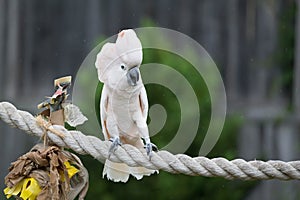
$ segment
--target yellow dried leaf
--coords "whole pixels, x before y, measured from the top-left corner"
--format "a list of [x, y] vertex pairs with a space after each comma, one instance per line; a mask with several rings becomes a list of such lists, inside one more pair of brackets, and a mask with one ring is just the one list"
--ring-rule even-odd
[[65, 163], [64, 161], [64, 164], [66, 167], [68, 174], [69, 178], [72, 178], [73, 176], [74, 175], [80, 171], [75, 167], [71, 165], [67, 160]]
[[20, 196], [22, 198], [25, 200], [35, 200], [38, 195], [41, 191], [40, 187], [37, 181], [33, 178], [26, 178], [23, 184], [23, 187]]
[[35, 200], [38, 195], [41, 191], [40, 187], [37, 181], [33, 178], [26, 178], [20, 182], [15, 186], [12, 188], [8, 188], [8, 187], [4, 189], [4, 192], [6, 196], [6, 198], [9, 198], [14, 195], [15, 196], [19, 195], [20, 193], [20, 197], [24, 200]]
[[23, 184], [24, 180], [23, 180], [20, 182], [15, 186], [11, 188], [8, 187], [4, 189], [4, 194], [5, 194], [7, 199], [11, 197], [13, 195], [18, 195], [21, 191]]

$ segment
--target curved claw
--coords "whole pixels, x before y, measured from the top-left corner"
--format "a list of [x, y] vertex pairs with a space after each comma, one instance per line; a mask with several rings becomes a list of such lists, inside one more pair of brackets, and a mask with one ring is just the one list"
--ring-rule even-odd
[[108, 140], [112, 142], [112, 143], [109, 149], [109, 155], [114, 152], [117, 148], [117, 147], [121, 145], [121, 143], [119, 137], [114, 137], [116, 138], [111, 138]]
[[147, 155], [150, 157], [151, 157], [151, 155], [152, 151], [156, 151], [154, 152], [158, 151], [158, 149], [156, 145], [152, 143], [146, 143], [145, 147]]

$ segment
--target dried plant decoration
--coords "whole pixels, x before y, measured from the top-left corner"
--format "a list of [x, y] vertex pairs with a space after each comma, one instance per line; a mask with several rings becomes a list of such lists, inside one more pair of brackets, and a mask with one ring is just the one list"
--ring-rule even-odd
[[42, 144], [38, 144], [29, 152], [22, 156], [16, 161], [12, 163], [9, 174], [5, 178], [5, 183], [8, 187], [3, 190], [7, 198], [13, 196], [27, 200], [51, 200], [70, 200], [79, 195], [79, 199], [84, 199], [88, 188], [88, 173], [87, 171], [77, 156], [69, 152], [61, 150], [59, 147], [53, 146], [45, 146]]

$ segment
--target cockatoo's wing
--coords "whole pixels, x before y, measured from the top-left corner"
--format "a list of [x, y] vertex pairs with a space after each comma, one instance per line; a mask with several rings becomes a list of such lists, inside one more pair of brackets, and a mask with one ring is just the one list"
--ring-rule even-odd
[[116, 44], [114, 43], [106, 43], [98, 54], [96, 60], [95, 65], [97, 69], [98, 75], [98, 77], [101, 82], [105, 82], [106, 78], [107, 80], [106, 72], [113, 63], [118, 57], [118, 55], [116, 49]]
[[108, 102], [108, 91], [105, 85], [104, 84], [102, 91], [100, 103], [100, 110], [101, 122], [102, 130], [105, 140], [109, 140], [110, 138], [110, 136], [108, 132], [106, 120], [107, 120], [107, 116]]
[[132, 29], [127, 29], [129, 30], [124, 30], [119, 33], [116, 42], [116, 46], [117, 54], [121, 56], [121, 60], [126, 64], [129, 66], [139, 66], [142, 62], [142, 56], [143, 58], [142, 50], [142, 46], [140, 41], [136, 34]]
[[143, 118], [144, 122], [145, 121], [147, 120], [148, 110], [148, 103], [147, 94], [144, 86], [143, 86], [140, 93], [139, 98], [139, 102]]

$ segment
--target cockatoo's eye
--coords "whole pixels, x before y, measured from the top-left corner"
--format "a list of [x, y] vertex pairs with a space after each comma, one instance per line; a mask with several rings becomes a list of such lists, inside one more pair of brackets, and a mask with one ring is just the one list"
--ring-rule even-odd
[[121, 69], [124, 70], [126, 70], [126, 67], [123, 65], [121, 65]]

